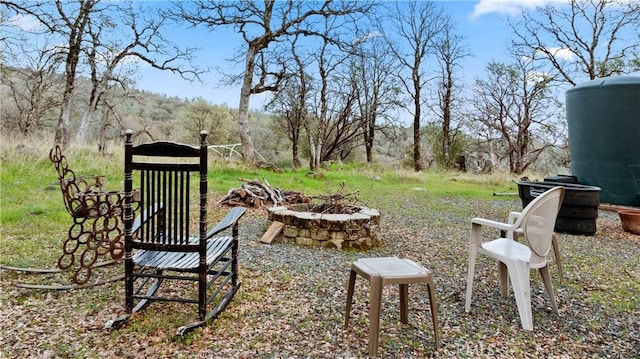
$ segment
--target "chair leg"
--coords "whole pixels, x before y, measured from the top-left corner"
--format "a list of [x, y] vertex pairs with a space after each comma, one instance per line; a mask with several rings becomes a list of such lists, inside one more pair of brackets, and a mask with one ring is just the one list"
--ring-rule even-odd
[[380, 313], [382, 294], [382, 278], [378, 276], [372, 276], [370, 282], [371, 282], [370, 303], [370, 307], [369, 318], [370, 322], [369, 339], [369, 357], [377, 357], [379, 333]]
[[533, 324], [531, 307], [530, 294], [529, 271], [529, 266], [525, 263], [513, 263], [508, 269], [520, 318], [523, 329], [528, 330], [533, 330]]
[[[126, 295], [126, 306], [127, 314], [112, 320], [107, 321], [104, 326], [105, 329], [118, 329], [128, 322], [132, 314], [142, 310], [152, 302], [146, 298], [141, 299], [134, 307], [133, 292], [133, 282], [131, 273], [129, 278], [125, 279]], [[156, 278], [148, 289], [145, 295], [147, 297], [153, 296], [158, 290], [163, 282], [163, 278]], [[158, 270], [154, 272], [160, 276], [163, 271]]]
[[475, 262], [477, 253], [477, 249], [472, 244], [470, 249], [468, 269], [467, 286], [466, 290], [465, 307], [465, 311], [468, 312], [470, 311], [471, 300], [473, 287], [473, 283], [475, 267]]
[[124, 279], [125, 287], [125, 307], [127, 312], [130, 313], [133, 309], [134, 305], [133, 292], [133, 285], [134, 287], [133, 278], [134, 280], [133, 273], [134, 264], [129, 252], [128, 255], [125, 259], [125, 281]]
[[498, 274], [499, 278], [500, 294], [504, 297], [508, 297], [509, 293], [508, 288], [509, 284], [508, 269], [506, 265], [502, 262], [498, 260]]
[[434, 328], [434, 337], [436, 350], [439, 350], [440, 334], [438, 321], [437, 316], [437, 312], [435, 298], [435, 289], [433, 280], [430, 277], [427, 281], [428, 292], [429, 296], [430, 306], [433, 326]]
[[400, 304], [400, 319], [401, 323], [407, 324], [408, 322], [408, 284], [400, 284], [399, 286]]
[[347, 298], [345, 314], [345, 322], [344, 326], [345, 330], [348, 327], [350, 318], [350, 314], [352, 306], [352, 301], [355, 283], [357, 273], [353, 270], [351, 270], [348, 285]]
[[557, 304], [551, 281], [548, 265], [538, 270], [541, 276], [547, 292], [551, 301], [551, 303], [554, 313], [558, 314], [558, 311]]
[[557, 241], [557, 237], [555, 233], [554, 233], [552, 237], [552, 245], [554, 253], [554, 256], [559, 275], [560, 283], [563, 283], [563, 273], [561, 261], [561, 256], [559, 248]]
[[207, 314], [207, 273], [209, 270], [206, 265], [203, 258], [201, 261], [199, 270], [198, 287], [198, 317], [200, 321], [204, 321]]
[[[154, 296], [162, 284], [165, 278], [156, 278], [150, 288], [146, 291], [145, 297], [149, 297]], [[144, 298], [139, 301], [136, 306], [132, 309], [131, 313], [135, 313], [140, 311], [147, 307], [151, 302], [148, 298]], [[160, 270], [155, 271], [157, 275], [161, 275], [162, 271]]]

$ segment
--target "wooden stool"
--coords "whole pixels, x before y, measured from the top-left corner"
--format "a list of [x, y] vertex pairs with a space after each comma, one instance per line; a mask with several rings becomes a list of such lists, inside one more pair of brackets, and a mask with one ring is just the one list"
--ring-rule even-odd
[[436, 350], [439, 350], [439, 331], [435, 301], [435, 292], [432, 274], [429, 270], [408, 259], [402, 259], [395, 257], [383, 257], [359, 259], [352, 263], [348, 287], [345, 322], [345, 330], [348, 326], [356, 277], [356, 273], [369, 280], [371, 288], [370, 297], [370, 308], [369, 317], [370, 321], [369, 340], [369, 356], [373, 357], [377, 356], [382, 291], [385, 285], [394, 284], [399, 284], [400, 302], [400, 319], [402, 323], [408, 323], [408, 284], [427, 282], [432, 319], [435, 335], [435, 342]]

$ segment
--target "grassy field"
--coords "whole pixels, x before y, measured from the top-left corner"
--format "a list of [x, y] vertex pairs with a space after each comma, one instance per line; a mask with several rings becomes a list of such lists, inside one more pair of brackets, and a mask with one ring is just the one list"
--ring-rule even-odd
[[[260, 170], [220, 161], [211, 164], [209, 173], [213, 219], [226, 210], [215, 203], [231, 189], [240, 186], [240, 178], [266, 180], [275, 188], [300, 191], [311, 196], [336, 192], [343, 183], [347, 192], [357, 191], [358, 202], [382, 211], [381, 247], [366, 253], [311, 249], [281, 244], [266, 246], [256, 242], [268, 226], [264, 209], [251, 209], [243, 221], [241, 237], [241, 278], [244, 285], [230, 307], [213, 325], [176, 340], [172, 331], [192, 317], [191, 306], [153, 305], [124, 328], [113, 332], [101, 329], [105, 321], [123, 313], [123, 290], [120, 281], [91, 289], [64, 291], [27, 290], [14, 287], [13, 282], [49, 283], [68, 283], [68, 273], [41, 276], [4, 270], [0, 281], [2, 357], [214, 357], [218, 358], [365, 357], [368, 325], [366, 290], [359, 286], [351, 329], [342, 329], [346, 279], [349, 262], [361, 256], [402, 255], [427, 264], [435, 273], [443, 349], [433, 352], [429, 308], [420, 289], [411, 298], [410, 326], [398, 325], [394, 304], [383, 312], [380, 355], [384, 357], [636, 357], [640, 347], [640, 238], [621, 231], [614, 215], [602, 212], [595, 237], [560, 235], [565, 267], [565, 283], [553, 277], [562, 315], [552, 314], [538, 278], [532, 275], [532, 295], [535, 332], [522, 332], [513, 298], [499, 298], [491, 263], [480, 263], [485, 279], [477, 280], [472, 314], [463, 313], [469, 219], [476, 216], [503, 220], [508, 211], [520, 207], [518, 195], [493, 196], [494, 193], [517, 193], [515, 178], [506, 174], [478, 175], [432, 171], [422, 173], [363, 164], [334, 164], [316, 173]], [[63, 204], [54, 168], [48, 158], [48, 148], [1, 145], [0, 200], [0, 264], [25, 267], [55, 267], [71, 220]], [[106, 190], [119, 190], [122, 186], [122, 152], [114, 146], [113, 153], [103, 158], [89, 148], [71, 148], [66, 154], [71, 168], [79, 175], [100, 174], [107, 176]], [[108, 277], [122, 272], [121, 266], [111, 266], [95, 276]], [[385, 301], [398, 301], [392, 290]]]
[[[307, 195], [314, 196], [337, 192], [343, 183], [347, 192], [357, 192], [357, 200], [372, 207], [385, 208], [385, 198], [394, 197], [403, 193], [416, 193], [415, 187], [423, 190], [420, 195], [441, 197], [451, 195], [469, 198], [490, 198], [493, 192], [517, 192], [517, 187], [508, 175], [478, 176], [444, 172], [425, 172], [417, 174], [405, 169], [392, 170], [373, 165], [351, 164], [335, 164], [315, 173], [309, 173], [308, 168], [297, 171], [286, 170], [277, 173], [270, 170], [249, 168], [240, 164], [231, 164], [219, 159], [210, 165], [209, 184], [212, 199], [221, 199], [229, 189], [240, 187], [242, 179], [267, 180], [272, 186], [280, 189], [301, 191]], [[49, 157], [48, 148], [31, 149], [21, 146], [10, 148], [4, 147], [2, 153], [2, 170], [0, 174], [0, 219], [4, 244], [0, 250], [1, 264], [16, 266], [40, 266], [53, 262], [57, 254], [55, 250], [42, 251], [43, 246], [53, 250], [70, 224], [70, 218], [64, 207], [55, 171]], [[123, 177], [122, 152], [118, 149], [105, 157], [87, 148], [71, 148], [65, 153], [70, 167], [78, 175], [106, 175], [106, 190], [121, 190]]]

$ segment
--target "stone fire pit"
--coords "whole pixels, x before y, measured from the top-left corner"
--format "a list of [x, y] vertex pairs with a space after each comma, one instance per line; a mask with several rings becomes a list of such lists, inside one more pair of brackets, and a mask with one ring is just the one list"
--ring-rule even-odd
[[350, 214], [331, 214], [310, 212], [311, 204], [307, 203], [267, 208], [269, 220], [281, 222], [285, 225], [279, 235], [275, 239], [283, 242], [318, 247], [344, 249], [356, 249], [360, 250], [373, 248], [379, 244], [377, 234], [380, 221], [380, 214], [377, 210], [359, 206], [354, 206], [360, 211]]

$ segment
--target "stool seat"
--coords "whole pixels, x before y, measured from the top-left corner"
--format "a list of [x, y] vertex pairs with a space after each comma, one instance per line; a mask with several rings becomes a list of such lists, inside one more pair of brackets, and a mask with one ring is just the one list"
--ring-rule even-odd
[[380, 311], [383, 286], [391, 284], [398, 284], [400, 295], [400, 319], [402, 323], [408, 323], [408, 285], [415, 283], [427, 283], [432, 319], [434, 329], [436, 350], [439, 350], [439, 331], [435, 301], [435, 291], [432, 273], [427, 269], [411, 260], [405, 258], [391, 257], [379, 257], [377, 258], [363, 258], [353, 262], [351, 266], [347, 297], [345, 321], [345, 329], [348, 327], [356, 276], [360, 275], [369, 281], [371, 286], [369, 320], [370, 318], [369, 343], [369, 356], [377, 357], [379, 329]]

